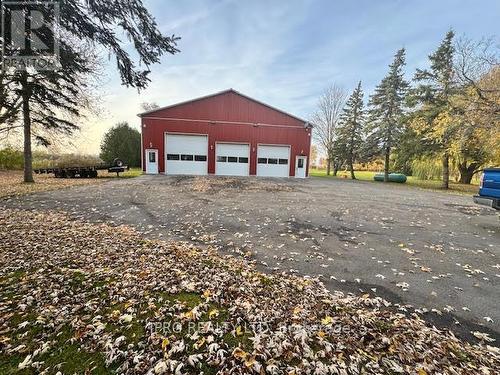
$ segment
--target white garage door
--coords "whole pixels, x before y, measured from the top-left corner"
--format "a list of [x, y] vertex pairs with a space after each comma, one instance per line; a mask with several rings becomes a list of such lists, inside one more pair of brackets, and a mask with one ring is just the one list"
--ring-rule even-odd
[[249, 149], [250, 149], [248, 144], [236, 144], [216, 143], [216, 175], [237, 176], [249, 176], [249, 155], [250, 157]]
[[269, 146], [259, 145], [257, 155], [257, 176], [282, 177], [289, 177], [290, 151], [290, 146]]
[[166, 134], [166, 174], [175, 175], [206, 175], [208, 172], [207, 156], [208, 150], [208, 136], [190, 135]]

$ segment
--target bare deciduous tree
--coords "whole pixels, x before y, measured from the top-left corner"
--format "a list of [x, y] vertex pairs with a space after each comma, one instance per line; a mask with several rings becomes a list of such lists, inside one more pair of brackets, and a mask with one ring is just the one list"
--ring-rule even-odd
[[[332, 162], [335, 163], [335, 143], [337, 136], [337, 128], [341, 119], [341, 115], [347, 99], [347, 92], [341, 87], [335, 84], [327, 88], [321, 96], [318, 102], [316, 111], [313, 114], [311, 120], [315, 127], [314, 132], [315, 139], [323, 149], [327, 156], [327, 175], [330, 175]], [[335, 164], [334, 165], [334, 174], [336, 174], [337, 168]]]
[[144, 102], [142, 103], [141, 104], [141, 109], [146, 112], [154, 111], [155, 110], [160, 108], [160, 106], [155, 102]]
[[461, 85], [472, 89], [475, 95], [469, 95], [469, 98], [475, 99], [473, 104], [476, 111], [487, 112], [496, 116], [500, 115], [500, 87], [497, 86], [494, 78], [500, 69], [500, 46], [497, 40], [483, 38], [477, 41], [462, 37], [455, 42], [455, 55], [454, 68], [457, 79]]

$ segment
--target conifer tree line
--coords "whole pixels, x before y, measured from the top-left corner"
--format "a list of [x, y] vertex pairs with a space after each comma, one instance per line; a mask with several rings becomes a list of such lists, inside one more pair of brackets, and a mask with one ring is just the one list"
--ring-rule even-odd
[[342, 167], [350, 171], [351, 178], [355, 179], [355, 164], [382, 159], [384, 166], [384, 180], [388, 181], [390, 172], [398, 172], [412, 175], [415, 162], [434, 162], [439, 159], [443, 189], [449, 187], [451, 170], [456, 171], [459, 182], [469, 184], [475, 174], [487, 166], [500, 166], [500, 55], [498, 41], [486, 39], [475, 41], [462, 37], [458, 39], [450, 29], [436, 49], [428, 57], [428, 68], [416, 70], [411, 79], [407, 78], [406, 65], [406, 52], [404, 48], [396, 52], [387, 74], [368, 97], [364, 95], [361, 81], [347, 98], [342, 88], [335, 86], [335, 103], [330, 107], [343, 108], [339, 116], [328, 116], [333, 111], [325, 106], [332, 98], [330, 87], [320, 99], [318, 109], [311, 118], [315, 127], [316, 142], [327, 152], [328, 175], [332, 164], [334, 176]]

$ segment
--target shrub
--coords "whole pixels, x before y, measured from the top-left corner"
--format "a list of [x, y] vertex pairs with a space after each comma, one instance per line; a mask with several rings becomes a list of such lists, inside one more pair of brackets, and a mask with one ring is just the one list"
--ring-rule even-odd
[[132, 167], [141, 167], [141, 136], [140, 132], [133, 128], [126, 122], [117, 124], [106, 133], [102, 141], [100, 157], [108, 163], [112, 163], [115, 158], [119, 158]]
[[17, 150], [9, 146], [5, 148], [0, 150], [0, 169], [7, 170], [18, 170], [23, 169], [24, 165], [23, 153], [19, 150]]

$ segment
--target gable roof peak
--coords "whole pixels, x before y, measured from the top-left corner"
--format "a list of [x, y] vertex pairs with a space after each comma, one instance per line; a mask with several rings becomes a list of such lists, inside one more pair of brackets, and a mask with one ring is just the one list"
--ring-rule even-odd
[[158, 108], [138, 114], [139, 117], [145, 117], [150, 114], [171, 108], [205, 99], [229, 93], [232, 93], [254, 102], [291, 117], [295, 119], [303, 122], [307, 124], [307, 121], [284, 111], [265, 103], [250, 97], [232, 88], [230, 88], [225, 90], [221, 91], [208, 95], [203, 96], [185, 101], [170, 105]]

